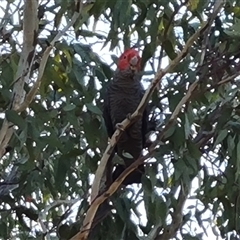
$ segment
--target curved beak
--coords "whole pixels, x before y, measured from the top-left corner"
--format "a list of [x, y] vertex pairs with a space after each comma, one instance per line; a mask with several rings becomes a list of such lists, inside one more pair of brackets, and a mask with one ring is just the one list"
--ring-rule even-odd
[[135, 56], [131, 58], [130, 63], [130, 69], [136, 71], [137, 69], [138, 62], [139, 60], [137, 56]]

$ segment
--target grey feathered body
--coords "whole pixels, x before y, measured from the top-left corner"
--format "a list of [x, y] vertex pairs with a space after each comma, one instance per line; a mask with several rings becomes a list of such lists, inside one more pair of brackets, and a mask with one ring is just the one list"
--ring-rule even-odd
[[[105, 99], [103, 116], [104, 118], [109, 137], [111, 137], [115, 130], [117, 124], [122, 122], [126, 118], [128, 114], [132, 114], [138, 106], [142, 98], [144, 91], [139, 78], [133, 74], [131, 70], [127, 70], [116, 72], [112, 81], [108, 87]], [[124, 131], [121, 137], [116, 146], [116, 151], [119, 156], [124, 159], [125, 166], [118, 166], [113, 177], [114, 179], [119, 176], [122, 171], [141, 155], [142, 150], [145, 143], [145, 137], [147, 129], [147, 123], [148, 117], [145, 110], [143, 114], [142, 118], [140, 118]], [[139, 183], [142, 174], [144, 170], [142, 165], [142, 167], [131, 174], [129, 176], [126, 180], [125, 184], [130, 184], [134, 182]], [[134, 158], [124, 156], [124, 152], [129, 154]]]

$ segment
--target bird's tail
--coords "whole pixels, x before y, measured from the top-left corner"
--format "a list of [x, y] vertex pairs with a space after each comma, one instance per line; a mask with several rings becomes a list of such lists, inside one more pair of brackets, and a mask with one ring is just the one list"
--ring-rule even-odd
[[[128, 159], [124, 159], [125, 165], [121, 165], [119, 164], [117, 165], [115, 170], [112, 172], [113, 168], [113, 160], [115, 153], [116, 152], [112, 152], [111, 156], [109, 158], [106, 168], [106, 188], [108, 188], [121, 174], [128, 166], [130, 166], [133, 161], [131, 161]], [[144, 166], [143, 164], [141, 165], [127, 176], [122, 183], [122, 185], [126, 186], [135, 183], [141, 183], [141, 178], [145, 171]]]
[[95, 239], [96, 236], [99, 231], [99, 228], [102, 226], [99, 226], [100, 224], [111, 212], [112, 207], [109, 205], [108, 200], [107, 198], [99, 207], [97, 211], [93, 220], [90, 232], [88, 238], [88, 240], [92, 240]]
[[[144, 170], [144, 166], [143, 164], [141, 165], [127, 176], [122, 183], [122, 184], [126, 186], [135, 183], [141, 183], [141, 178], [145, 171]], [[118, 165], [117, 165], [115, 170], [112, 175], [112, 180], [115, 181], [128, 166]]]
[[[92, 228], [89, 235], [89, 240], [92, 240], [96, 235], [98, 231], [98, 223], [100, 223], [103, 219], [107, 217], [107, 216], [111, 211], [111, 207], [108, 202], [108, 198], [100, 205], [97, 211], [93, 221]], [[115, 153], [113, 152], [109, 158], [106, 168], [106, 189], [110, 186], [112, 182], [116, 180], [121, 174], [130, 164], [123, 166], [125, 165], [117, 165], [116, 168], [112, 174], [112, 164]], [[135, 183], [141, 183], [141, 178], [144, 173], [144, 165], [142, 164], [125, 178], [122, 184], [126, 186]], [[129, 163], [129, 158], [128, 161]]]

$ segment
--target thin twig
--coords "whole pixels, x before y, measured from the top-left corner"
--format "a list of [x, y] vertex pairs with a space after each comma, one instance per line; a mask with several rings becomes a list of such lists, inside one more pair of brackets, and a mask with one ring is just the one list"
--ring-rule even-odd
[[172, 220], [171, 224], [167, 226], [164, 230], [162, 234], [155, 238], [155, 240], [165, 240], [173, 238], [181, 225], [183, 217], [183, 213], [182, 212], [183, 208], [188, 196], [190, 190], [190, 186], [186, 186], [188, 185], [182, 183], [181, 186], [181, 188], [178, 199], [177, 200], [177, 207], [176, 205], [175, 210], [172, 214]]

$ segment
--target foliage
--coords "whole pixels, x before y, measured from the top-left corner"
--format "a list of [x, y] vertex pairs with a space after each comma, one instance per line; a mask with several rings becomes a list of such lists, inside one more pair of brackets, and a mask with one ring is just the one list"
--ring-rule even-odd
[[[1, 1], [0, 48], [0, 111], [0, 141], [5, 119], [12, 123], [13, 134], [8, 144], [7, 153], [1, 158], [0, 209], [0, 239], [55, 239], [68, 239], [78, 232], [88, 208], [88, 199], [93, 177], [107, 144], [107, 136], [102, 116], [102, 101], [107, 82], [111, 80], [117, 56], [125, 48], [134, 46], [142, 51], [143, 82], [146, 87], [159, 68], [167, 65], [183, 48], [186, 42], [212, 13], [214, 8], [214, 1], [200, 0], [191, 0], [184, 2], [173, 0], [169, 1], [137, 0], [126, 1], [99, 0], [84, 2], [79, 18], [61, 39], [57, 41], [49, 56], [38, 90], [33, 100], [24, 111], [18, 113], [12, 108], [14, 93], [15, 78], [22, 53], [23, 39], [23, 10], [25, 2], [18, 0]], [[240, 165], [240, 130], [238, 77], [240, 53], [240, 0], [228, 0], [210, 26], [204, 31], [178, 66], [170, 73], [166, 75], [152, 97], [151, 103], [160, 123], [153, 137], [162, 132], [171, 115], [194, 81], [199, 78], [198, 86], [187, 103], [183, 106], [177, 119], [167, 131], [153, 154], [153, 159], [146, 162], [146, 173], [142, 185], [120, 189], [111, 199], [114, 210], [94, 230], [93, 239], [160, 239], [171, 228], [173, 239], [206, 239], [206, 235], [220, 235], [225, 239], [240, 239], [240, 211], [239, 207]], [[24, 83], [23, 90], [28, 93], [36, 81], [43, 54], [53, 39], [71, 19], [75, 10], [75, 2], [62, 0], [39, 1], [36, 52], [28, 80]]]

